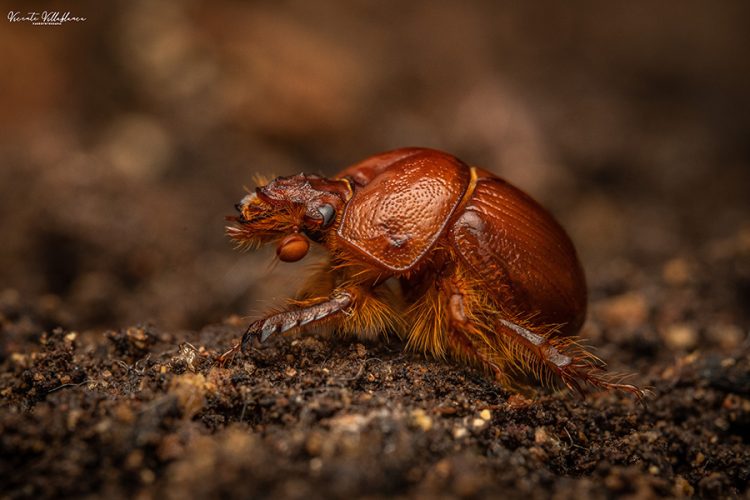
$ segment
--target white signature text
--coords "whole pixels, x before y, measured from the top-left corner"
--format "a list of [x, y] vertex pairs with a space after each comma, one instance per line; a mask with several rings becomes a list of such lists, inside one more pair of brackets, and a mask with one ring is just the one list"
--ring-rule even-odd
[[63, 12], [55, 11], [30, 12], [22, 13], [19, 11], [9, 11], [7, 17], [8, 21], [13, 23], [28, 22], [34, 25], [54, 25], [58, 26], [70, 22], [80, 22], [87, 21], [85, 17], [71, 15], [70, 11]]

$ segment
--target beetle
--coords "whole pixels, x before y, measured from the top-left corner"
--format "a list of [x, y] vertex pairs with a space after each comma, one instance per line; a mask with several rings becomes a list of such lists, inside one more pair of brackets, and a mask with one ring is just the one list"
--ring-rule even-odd
[[640, 397], [643, 391], [604, 372], [602, 363], [582, 346], [578, 334], [586, 314], [587, 290], [583, 271], [571, 239], [551, 214], [524, 192], [488, 171], [467, 164], [452, 155], [432, 149], [412, 147], [378, 154], [347, 168], [331, 179], [310, 173], [278, 178], [258, 187], [235, 206], [240, 215], [227, 217], [231, 223], [226, 232], [239, 246], [253, 247], [276, 242], [278, 259], [290, 263], [306, 257], [311, 241], [327, 249], [328, 258], [288, 308], [251, 323], [240, 341], [223, 359], [248, 345], [254, 337], [263, 342], [271, 335], [326, 324], [340, 331], [369, 336], [393, 330], [406, 339], [406, 347], [441, 358], [448, 357], [484, 368], [504, 384], [513, 385], [520, 374], [532, 374], [543, 380], [557, 380], [582, 395], [586, 386], [624, 390]]

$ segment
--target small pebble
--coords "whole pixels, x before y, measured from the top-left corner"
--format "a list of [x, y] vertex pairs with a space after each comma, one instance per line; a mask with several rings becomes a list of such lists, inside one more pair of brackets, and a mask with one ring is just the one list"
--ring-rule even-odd
[[481, 418], [475, 418], [472, 422], [472, 427], [476, 429], [480, 429], [486, 425], [487, 421]]
[[140, 477], [142, 482], [145, 484], [150, 484], [154, 482], [156, 478], [155, 474], [152, 470], [148, 469], [143, 469], [140, 473]]
[[430, 416], [422, 409], [416, 409], [411, 412], [411, 420], [412, 424], [426, 432], [432, 428], [432, 420]]
[[687, 260], [678, 257], [670, 260], [663, 266], [662, 273], [662, 278], [668, 285], [675, 286], [679, 286], [687, 284], [690, 280], [693, 274], [693, 272]]
[[706, 333], [709, 340], [718, 344], [723, 349], [728, 351], [736, 348], [744, 341], [748, 334], [743, 329], [736, 325], [732, 324], [709, 325]]
[[548, 441], [549, 437], [546, 431], [543, 427], [539, 427], [535, 429], [534, 440], [536, 444], [542, 444]]
[[645, 323], [648, 316], [648, 305], [644, 295], [636, 292], [630, 292], [606, 300], [601, 302], [598, 307], [599, 315], [608, 327], [621, 327], [630, 330], [634, 329]]
[[665, 331], [663, 335], [665, 341], [668, 346], [673, 349], [682, 349], [687, 350], [695, 347], [699, 339], [698, 332], [692, 326], [685, 324], [676, 324], [668, 327]]
[[695, 490], [683, 476], [676, 476], [673, 491], [676, 497], [693, 497]]

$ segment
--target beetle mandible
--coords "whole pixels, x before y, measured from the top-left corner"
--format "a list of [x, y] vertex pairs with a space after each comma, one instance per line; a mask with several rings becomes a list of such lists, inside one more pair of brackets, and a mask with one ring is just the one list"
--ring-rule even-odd
[[227, 228], [228, 235], [240, 245], [252, 247], [275, 242], [280, 261], [298, 261], [307, 254], [310, 240], [327, 248], [328, 262], [318, 270], [288, 309], [251, 323], [239, 344], [222, 357], [244, 348], [253, 337], [265, 341], [270, 335], [328, 323], [338, 330], [365, 336], [394, 330], [406, 339], [407, 347], [439, 357], [452, 357], [492, 372], [500, 382], [512, 383], [517, 372], [560, 380], [569, 388], [583, 394], [585, 385], [606, 389], [621, 389], [640, 396], [643, 391], [632, 385], [620, 383], [603, 371], [601, 362], [581, 346], [577, 334], [585, 318], [587, 295], [584, 275], [572, 242], [558, 222], [528, 195], [484, 169], [471, 167], [450, 154], [426, 148], [404, 148], [373, 156], [329, 178], [308, 174], [277, 178], [258, 188], [236, 205], [239, 215], [226, 218], [234, 223]]

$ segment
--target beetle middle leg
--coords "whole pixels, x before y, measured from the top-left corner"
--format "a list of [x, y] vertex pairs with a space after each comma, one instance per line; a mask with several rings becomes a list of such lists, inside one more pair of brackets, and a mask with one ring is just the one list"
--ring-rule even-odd
[[[419, 288], [417, 299], [407, 312], [412, 327], [408, 337], [407, 347], [422, 352], [428, 352], [439, 358], [447, 356], [481, 367], [493, 373], [496, 379], [502, 383], [507, 383], [508, 379], [503, 367], [504, 361], [491, 347], [486, 335], [487, 330], [476, 313], [480, 308], [477, 300], [479, 296], [472, 292], [468, 280], [461, 279], [456, 271], [452, 270], [438, 278], [429, 277], [432, 282], [429, 286]], [[414, 282], [404, 282], [406, 292], [426, 282], [428, 278], [420, 277]]]
[[486, 336], [486, 329], [479, 318], [475, 313], [478, 306], [469, 299], [470, 291], [468, 287], [458, 279], [454, 278], [448, 281], [448, 286], [444, 288], [443, 295], [447, 299], [448, 333], [447, 339], [448, 345], [454, 357], [462, 358], [474, 364], [478, 364], [493, 373], [497, 381], [505, 384], [509, 383], [508, 375], [504, 369], [504, 362], [493, 347]]

